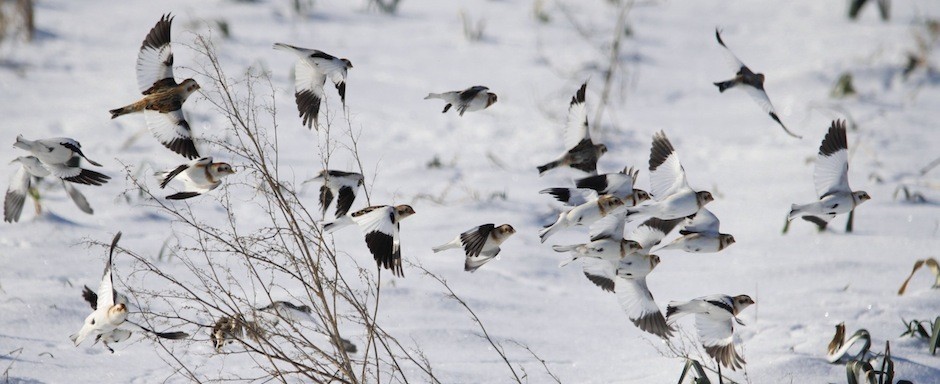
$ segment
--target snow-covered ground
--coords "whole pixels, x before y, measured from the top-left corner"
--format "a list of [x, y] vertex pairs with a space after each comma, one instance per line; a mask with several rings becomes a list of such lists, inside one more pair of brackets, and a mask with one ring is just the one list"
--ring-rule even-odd
[[[394, 17], [371, 11], [358, 1], [319, 1], [307, 16], [292, 15], [288, 1], [41, 1], [36, 2], [37, 38], [32, 44], [6, 41], [0, 47], [0, 142], [12, 143], [18, 133], [30, 138], [66, 136], [80, 140], [87, 155], [103, 164], [112, 181], [102, 187], [81, 187], [96, 211], [92, 217], [79, 212], [57, 186], [44, 192], [46, 213], [36, 218], [28, 202], [20, 222], [0, 228], [0, 367], [16, 382], [157, 382], [173, 376], [149, 340], [136, 336], [111, 353], [87, 342], [76, 349], [68, 339], [89, 312], [79, 293], [82, 284], [94, 286], [100, 277], [104, 251], [80, 246], [86, 240], [108, 241], [115, 232], [124, 231], [123, 246], [155, 256], [174, 229], [165, 214], [121, 197], [134, 185], [123, 177], [124, 164], [145, 174], [184, 162], [147, 134], [125, 149], [124, 141], [145, 127], [141, 115], [110, 120], [107, 112], [138, 97], [133, 65], [143, 36], [165, 12], [176, 14], [173, 32], [177, 79], [200, 76], [191, 42], [217, 20], [226, 21], [232, 37], [212, 31], [223, 64], [233, 77], [251, 66], [271, 71], [276, 91], [283, 165], [300, 182], [319, 172], [317, 137], [296, 119], [290, 73], [293, 56], [270, 49], [275, 41], [316, 48], [352, 60], [346, 95], [353, 126], [362, 129], [360, 149], [376, 203], [410, 203], [418, 213], [402, 223], [403, 257], [441, 275], [484, 321], [491, 335], [506, 346], [511, 362], [524, 366], [531, 383], [550, 380], [527, 351], [504, 342], [511, 339], [530, 346], [565, 383], [655, 383], [676, 381], [683, 362], [657, 353], [658, 341], [632, 326], [613, 297], [590, 284], [577, 267], [557, 268], [561, 258], [548, 245], [583, 241], [585, 231], [570, 230], [541, 245], [537, 233], [559, 206], [538, 190], [570, 183], [576, 172], [557, 171], [540, 178], [534, 168], [561, 153], [567, 104], [580, 83], [589, 79], [587, 102], [595, 135], [610, 148], [598, 166], [609, 173], [630, 164], [641, 168], [640, 187], [648, 186], [647, 164], [652, 133], [663, 129], [675, 145], [693, 188], [711, 190], [717, 198], [709, 207], [738, 242], [719, 254], [666, 253], [648, 281], [659, 305], [715, 293], [750, 294], [759, 304], [740, 315], [747, 325], [738, 328], [747, 361], [747, 378], [737, 371], [729, 377], [755, 383], [844, 382], [844, 366], [827, 364], [823, 356], [835, 324], [845, 321], [849, 330], [868, 328], [878, 352], [890, 340], [898, 377], [920, 383], [940, 383], [940, 357], [928, 355], [926, 342], [902, 337], [902, 319], [932, 319], [940, 314], [940, 298], [926, 272], [915, 276], [904, 297], [895, 293], [916, 259], [939, 255], [940, 206], [895, 200], [895, 188], [940, 154], [940, 82], [920, 70], [903, 82], [899, 73], [925, 19], [940, 17], [940, 4], [930, 1], [896, 1], [891, 21], [880, 21], [871, 3], [856, 22], [847, 21], [842, 0], [638, 2], [627, 18], [633, 36], [624, 38], [613, 94], [599, 126], [594, 123], [618, 8], [605, 1], [543, 0], [548, 23], [537, 20], [531, 0], [473, 1], [405, 0]], [[432, 280], [406, 267], [405, 276], [384, 289], [380, 322], [398, 338], [417, 342], [445, 382], [508, 382], [512, 376], [466, 314]], [[859, 126], [849, 132], [851, 185], [873, 195], [857, 212], [854, 234], [842, 234], [842, 217], [825, 234], [798, 220], [784, 237], [780, 231], [790, 204], [813, 201], [812, 160], [831, 120], [840, 116], [824, 105], [840, 105]], [[718, 93], [711, 83], [731, 77], [713, 33], [720, 26], [725, 41], [750, 68], [767, 75], [766, 87], [783, 121], [805, 139], [788, 138], [743, 92]], [[501, 256], [473, 274], [463, 273], [461, 252], [433, 254], [429, 249], [472, 227], [487, 222], [512, 224], [519, 232], [504, 245]], [[422, 100], [425, 94], [485, 84], [500, 96], [498, 103], [483, 112], [441, 115], [442, 102]], [[226, 122], [196, 95], [185, 106], [197, 137], [220, 135]], [[829, 90], [843, 72], [852, 72], [858, 95], [842, 100], [829, 99]], [[340, 249], [368, 258], [360, 233], [352, 229], [335, 235]], [[482, 41], [471, 42], [463, 37], [459, 12], [486, 22]], [[230, 369], [207, 343], [178, 345], [201, 352], [208, 372]], [[193, 208], [204, 220], [223, 219], [216, 199], [199, 198]], [[335, 92], [327, 86], [331, 111], [338, 112]], [[427, 163], [437, 156], [446, 166], [429, 170]], [[351, 159], [342, 155], [333, 166], [352, 167]], [[937, 190], [920, 189], [933, 201], [940, 201]], [[5, 181], [17, 168], [4, 166], [0, 176]], [[316, 206], [316, 191], [310, 188], [308, 206]], [[24, 154], [11, 148], [3, 162]], [[350, 338], [361, 341], [362, 331], [351, 329]], [[215, 158], [230, 160], [226, 153], [213, 149]], [[681, 321], [683, 329], [694, 333], [693, 323]], [[418, 195], [441, 197], [443, 205]]]

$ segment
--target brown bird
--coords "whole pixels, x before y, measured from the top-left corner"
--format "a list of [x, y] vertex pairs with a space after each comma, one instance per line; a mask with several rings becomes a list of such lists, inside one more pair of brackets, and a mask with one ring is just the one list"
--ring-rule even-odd
[[170, 45], [170, 33], [173, 17], [166, 13], [151, 30], [144, 40], [140, 49], [137, 62], [137, 78], [140, 90], [145, 97], [134, 103], [109, 111], [112, 119], [130, 113], [143, 112], [149, 129], [156, 138], [167, 148], [189, 159], [200, 158], [193, 142], [191, 129], [182, 112], [182, 105], [190, 95], [201, 88], [191, 77], [178, 84], [174, 79], [172, 66], [174, 60]]
[[572, 98], [569, 107], [568, 117], [565, 135], [565, 144], [568, 149], [562, 156], [553, 161], [537, 167], [540, 176], [552, 169], [563, 166], [567, 166], [593, 175], [597, 175], [597, 160], [608, 150], [604, 144], [595, 144], [591, 139], [585, 104], [586, 83], [584, 83]]

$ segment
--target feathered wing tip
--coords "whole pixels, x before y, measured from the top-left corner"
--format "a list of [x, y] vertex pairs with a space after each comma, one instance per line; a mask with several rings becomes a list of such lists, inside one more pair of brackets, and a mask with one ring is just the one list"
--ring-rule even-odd
[[727, 368], [729, 368], [733, 371], [743, 367], [746, 363], [742, 357], [738, 355], [734, 347], [734, 343], [729, 343], [725, 345], [705, 346], [704, 347], [708, 355], [716, 359], [719, 363]]

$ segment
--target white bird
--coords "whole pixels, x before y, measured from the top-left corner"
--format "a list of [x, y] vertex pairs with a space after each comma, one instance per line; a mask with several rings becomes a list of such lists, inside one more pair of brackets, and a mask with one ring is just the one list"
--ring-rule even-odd
[[77, 347], [91, 334], [98, 334], [96, 341], [101, 340], [109, 350], [113, 351], [106, 343], [122, 341], [130, 336], [129, 332], [135, 330], [145, 331], [164, 338], [177, 339], [188, 337], [189, 335], [181, 332], [161, 333], [147, 329], [127, 320], [128, 312], [128, 298], [114, 290], [112, 270], [113, 254], [117, 244], [121, 237], [121, 231], [114, 236], [110, 247], [108, 261], [105, 267], [102, 279], [96, 294], [86, 287], [87, 293], [83, 292], [83, 296], [93, 308], [93, 312], [87, 316], [81, 329], [69, 337]]
[[[182, 332], [157, 332], [135, 323], [128, 319], [124, 319], [126, 320], [117, 328], [108, 332], [100, 333], [96, 336], [95, 343], [100, 341], [112, 354], [114, 351], [109, 344], [116, 343], [126, 340], [132, 336], [134, 331], [141, 331], [152, 334], [160, 338], [176, 340], [189, 337], [189, 334]], [[82, 293], [83, 297], [93, 310], [97, 309], [98, 295], [88, 287], [84, 285]], [[130, 305], [126, 296], [115, 290], [115, 302], [122, 303], [130, 309]]]
[[740, 61], [726, 45], [721, 38], [719, 31], [716, 29], [716, 38], [718, 42], [725, 50], [727, 59], [733, 70], [737, 71], [733, 79], [726, 81], [714, 83], [722, 93], [731, 88], [744, 90], [773, 120], [779, 124], [788, 135], [799, 139], [803, 138], [790, 131], [782, 122], [778, 116], [763, 86], [765, 76], [760, 73], [755, 73]]
[[589, 225], [606, 216], [623, 205], [623, 201], [616, 197], [604, 195], [597, 199], [578, 206], [559, 214], [558, 219], [552, 224], [548, 225], [539, 232], [542, 244], [551, 236], [559, 231], [573, 226], [584, 225]]
[[586, 83], [584, 83], [570, 101], [565, 134], [565, 145], [568, 149], [562, 156], [555, 160], [538, 167], [540, 176], [552, 169], [563, 166], [567, 166], [593, 175], [597, 174], [597, 162], [602, 155], [607, 152], [607, 147], [603, 144], [596, 144], [592, 141], [588, 124], [585, 102]]
[[650, 192], [656, 201], [652, 204], [634, 207], [628, 210], [628, 216], [639, 213], [666, 220], [681, 218], [693, 215], [709, 202], [713, 201], [713, 195], [708, 191], [693, 191], [688, 184], [685, 172], [680, 162], [678, 155], [663, 131], [654, 134], [649, 162], [651, 187]]
[[565, 205], [574, 206], [582, 204], [599, 195], [609, 194], [620, 198], [624, 203], [626, 207], [633, 207], [651, 198], [646, 191], [634, 188], [638, 171], [632, 168], [625, 168], [623, 172], [604, 174], [586, 177], [575, 181], [576, 188], [550, 188], [539, 191], [543, 194], [550, 194]]
[[363, 176], [358, 173], [335, 170], [322, 170], [319, 174], [307, 182], [318, 182], [322, 183], [320, 190], [320, 204], [324, 216], [335, 195], [337, 200], [335, 217], [339, 218], [346, 215], [354, 202], [358, 188], [363, 185]]
[[733, 297], [726, 295], [712, 295], [694, 299], [686, 302], [671, 302], [667, 307], [667, 318], [670, 324], [674, 323], [676, 319], [688, 314], [695, 314], [696, 327], [701, 341], [708, 355], [716, 359], [720, 364], [733, 370], [744, 367], [745, 361], [734, 349], [734, 322], [744, 325], [737, 317], [741, 311], [755, 302], [748, 295], [741, 295]]
[[659, 250], [667, 250], [674, 249], [694, 253], [711, 253], [718, 252], [736, 242], [732, 235], [728, 234], [719, 233], [719, 227], [720, 223], [717, 217], [706, 208], [703, 208], [693, 216], [686, 219], [684, 226], [679, 232], [682, 236], [676, 239], [668, 245], [659, 248]]
[[342, 103], [345, 107], [346, 81], [347, 71], [353, 67], [350, 61], [344, 58], [338, 58], [318, 50], [303, 48], [281, 43], [275, 43], [273, 49], [286, 51], [296, 55], [298, 59], [295, 65], [295, 98], [299, 114], [303, 122], [308, 128], [319, 128], [318, 117], [321, 101], [325, 97], [324, 86], [327, 76], [333, 82], [341, 98]]
[[845, 121], [841, 120], [834, 120], [821, 144], [815, 165], [814, 180], [815, 187], [819, 200], [815, 202], [801, 205], [795, 204], [791, 205], [791, 210], [788, 216], [788, 221], [798, 217], [810, 218], [809, 221], [821, 221], [826, 224], [837, 215], [851, 212], [860, 204], [870, 199], [869, 193], [862, 191], [852, 191], [848, 182], [848, 154]]
[[[283, 319], [291, 323], [308, 322], [317, 325], [321, 324], [316, 318], [312, 316], [312, 310], [310, 306], [304, 305], [299, 305], [286, 301], [275, 301], [268, 305], [257, 309], [257, 310], [268, 315], [264, 318], [271, 326], [275, 326], [279, 323], [279, 319]], [[357, 346], [345, 338], [339, 337], [343, 349], [348, 353], [355, 353], [357, 350]]]
[[[51, 175], [51, 173], [35, 156], [26, 156], [15, 159], [10, 163], [19, 163], [20, 167], [14, 175], [6, 193], [4, 203], [4, 220], [7, 222], [16, 222], [19, 220], [26, 197], [29, 193], [32, 183], [33, 178], [43, 178]], [[84, 195], [68, 182], [62, 179], [62, 184], [69, 196], [82, 212], [93, 214], [93, 210]], [[39, 208], [37, 202], [37, 213]]]
[[489, 223], [474, 228], [464, 232], [448, 243], [432, 248], [435, 253], [454, 248], [462, 248], [466, 256], [464, 270], [468, 272], [473, 272], [489, 261], [497, 256], [501, 252], [500, 245], [517, 231], [509, 224], [504, 224], [497, 227], [493, 224]]
[[18, 135], [13, 146], [28, 151], [45, 165], [56, 165], [68, 163], [75, 155], [83, 158], [91, 164], [100, 167], [100, 164], [86, 157], [81, 150], [81, 144], [76, 140], [69, 138], [55, 138], [32, 140], [25, 139], [22, 135]]
[[400, 234], [400, 221], [414, 214], [413, 208], [407, 205], [390, 206], [384, 205], [366, 207], [350, 215], [341, 217], [334, 221], [323, 225], [324, 231], [328, 234], [348, 225], [357, 224], [365, 235], [365, 241], [378, 266], [391, 270], [395, 276], [403, 277], [403, 271], [401, 263]]
[[636, 241], [624, 239], [617, 239], [604, 237], [583, 244], [563, 245], [554, 245], [552, 249], [559, 253], [566, 252], [571, 252], [571, 257], [558, 265], [562, 267], [576, 260], [586, 257], [606, 260], [615, 262], [642, 248]]
[[192, 78], [185, 79], [182, 83], [176, 84], [173, 72], [174, 57], [171, 48], [171, 28], [173, 17], [166, 13], [149, 32], [143, 41], [138, 54], [136, 73], [139, 90], [144, 96], [136, 102], [110, 111], [112, 119], [126, 114], [143, 112], [147, 126], [155, 138], [165, 147], [189, 159], [199, 158], [199, 154], [193, 141], [191, 128], [182, 111], [182, 106], [191, 95], [200, 89], [199, 84]]
[[[668, 326], [647, 285], [646, 277], [662, 260], [656, 255], [649, 254], [649, 250], [656, 245], [675, 227], [679, 220], [664, 221], [656, 218], [650, 218], [634, 230], [627, 239], [623, 239], [623, 218], [610, 215], [594, 225], [602, 228], [592, 228], [592, 242], [584, 245], [570, 246], [574, 252], [585, 251], [574, 256], [583, 262], [583, 273], [587, 279], [605, 291], [617, 293], [618, 301], [630, 320], [642, 330], [667, 339], [672, 335], [673, 329]], [[603, 244], [614, 245], [613, 252], [592, 248], [587, 244]], [[559, 246], [555, 251], [563, 251], [568, 249]]]
[[218, 187], [221, 183], [221, 178], [236, 173], [229, 164], [220, 162], [213, 162], [213, 157], [204, 157], [179, 166], [171, 171], [167, 171], [157, 172], [155, 175], [160, 182], [160, 189], [165, 188], [173, 179], [177, 178], [181, 180], [185, 186], [184, 191], [167, 196], [166, 199], [173, 200], [180, 200], [195, 197], [208, 192]]
[[497, 102], [498, 97], [495, 93], [489, 92], [489, 88], [484, 86], [474, 86], [461, 91], [455, 91], [440, 93], [430, 93], [423, 99], [439, 99], [443, 100], [447, 103], [441, 113], [446, 113], [453, 105], [461, 117], [466, 112], [478, 111], [487, 108]]

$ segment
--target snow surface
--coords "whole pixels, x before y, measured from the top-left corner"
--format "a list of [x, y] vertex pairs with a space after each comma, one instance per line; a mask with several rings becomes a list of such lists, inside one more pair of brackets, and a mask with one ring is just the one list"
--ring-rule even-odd
[[[289, 1], [38, 1], [36, 42], [4, 42], [0, 49], [0, 137], [11, 144], [19, 132], [30, 138], [69, 136], [81, 141], [88, 156], [104, 164], [112, 181], [103, 187], [80, 187], [96, 210], [92, 217], [77, 211], [58, 186], [45, 191], [45, 214], [36, 218], [28, 202], [20, 223], [2, 225], [0, 242], [0, 365], [15, 382], [133, 382], [184, 381], [160, 360], [151, 340], [138, 336], [116, 346], [114, 355], [87, 342], [77, 349], [68, 340], [88, 312], [79, 287], [99, 281], [104, 251], [80, 245], [86, 240], [109, 241], [114, 232], [124, 231], [123, 247], [155, 255], [174, 229], [167, 215], [121, 197], [132, 185], [123, 174], [124, 164], [143, 175], [184, 162], [147, 134], [125, 150], [122, 142], [145, 127], [139, 114], [109, 121], [107, 111], [137, 98], [134, 65], [142, 38], [164, 12], [176, 14], [173, 36], [178, 78], [200, 78], [191, 45], [196, 35], [210, 33], [207, 22], [226, 20], [233, 36], [222, 40], [217, 29], [211, 32], [227, 71], [234, 77], [251, 66], [271, 71], [276, 91], [283, 165], [298, 183], [320, 171], [316, 133], [303, 128], [296, 117], [290, 73], [293, 56], [270, 49], [275, 41], [316, 48], [352, 60], [346, 98], [354, 126], [362, 129], [360, 149], [376, 203], [410, 203], [418, 213], [402, 223], [403, 256], [441, 275], [472, 306], [516, 366], [523, 365], [531, 383], [550, 381], [538, 362], [508, 339], [530, 346], [565, 383], [675, 382], [684, 362], [657, 353], [658, 340], [632, 326], [613, 297], [590, 284], [577, 267], [557, 268], [562, 257], [537, 239], [537, 229], [549, 222], [558, 206], [537, 190], [568, 184], [576, 172], [558, 171], [540, 178], [534, 168], [561, 153], [566, 104], [581, 82], [589, 78], [587, 102], [595, 135], [611, 149], [599, 164], [608, 173], [629, 164], [641, 168], [640, 187], [648, 185], [647, 165], [651, 134], [663, 129], [674, 143], [694, 189], [709, 189], [718, 197], [709, 207], [738, 242], [719, 254], [666, 253], [648, 281], [659, 305], [714, 293], [749, 294], [759, 303], [740, 315], [748, 326], [738, 328], [748, 368], [728, 375], [755, 383], [845, 382], [844, 366], [827, 364], [823, 356], [835, 324], [845, 320], [849, 332], [866, 327], [874, 337], [873, 351], [891, 341], [898, 377], [920, 383], [940, 383], [940, 357], [928, 355], [926, 342], [900, 337], [903, 319], [931, 319], [940, 314], [940, 297], [925, 272], [915, 276], [905, 296], [897, 297], [896, 291], [916, 259], [939, 255], [940, 209], [937, 205], [905, 203], [891, 197], [896, 187], [940, 154], [940, 89], [935, 78], [918, 71], [907, 83], [899, 80], [905, 53], [916, 46], [911, 32], [925, 19], [940, 16], [940, 2], [895, 1], [891, 22], [881, 22], [870, 3], [856, 23], [846, 20], [843, 0], [642, 2], [629, 12], [628, 24], [635, 35], [624, 39], [615, 90], [599, 127], [594, 121], [607, 60], [602, 48], [611, 40], [618, 8], [605, 1], [544, 1], [549, 23], [533, 18], [533, 0], [469, 1], [405, 0], [394, 17], [367, 10], [364, 2], [319, 0], [310, 14], [299, 18], [289, 11]], [[444, 382], [509, 382], [511, 375], [461, 307], [445, 297], [439, 284], [406, 266], [405, 277], [384, 288], [380, 320], [392, 334], [420, 345]], [[814, 199], [811, 161], [835, 112], [814, 106], [840, 104], [860, 126], [850, 133], [852, 187], [868, 191], [874, 197], [857, 211], [854, 234], [842, 234], [842, 217], [825, 234], [798, 220], [785, 237], [780, 233], [789, 205]], [[788, 138], [743, 92], [718, 93], [711, 83], [731, 77], [713, 33], [721, 26], [724, 40], [751, 69], [767, 74], [766, 87], [782, 119], [804, 140]], [[519, 232], [504, 244], [501, 256], [471, 275], [462, 271], [463, 258], [458, 250], [434, 255], [430, 249], [474, 225], [511, 223]], [[426, 93], [487, 84], [500, 98], [492, 108], [462, 117], [440, 113], [441, 101], [424, 101]], [[197, 137], [219, 135], [226, 122], [196, 95], [185, 106]], [[208, 342], [175, 345], [206, 372], [246, 369], [210, 353]], [[838, 102], [827, 95], [840, 73], [853, 73], [858, 95]], [[370, 262], [359, 232], [350, 229], [336, 234], [338, 247]], [[461, 33], [460, 11], [486, 22], [483, 41], [469, 43]], [[217, 200], [202, 197], [192, 205], [203, 220], [223, 219]], [[585, 231], [573, 230], [551, 238], [551, 244], [583, 241]], [[589, 35], [581, 38], [561, 11], [562, 4]], [[338, 117], [337, 95], [327, 86], [329, 109]], [[435, 155], [449, 167], [426, 169]], [[361, 344], [363, 330], [349, 329], [349, 337]], [[444, 205], [415, 197], [443, 195]], [[333, 165], [351, 168], [352, 160], [341, 156]], [[0, 167], [3, 180], [13, 175], [15, 166]], [[243, 224], [252, 226], [251, 208], [244, 208]], [[307, 190], [308, 205], [316, 206], [315, 189]], [[24, 153], [10, 149], [4, 162]], [[250, 201], [250, 190], [232, 195]], [[692, 333], [693, 323], [681, 321], [682, 328]]]

